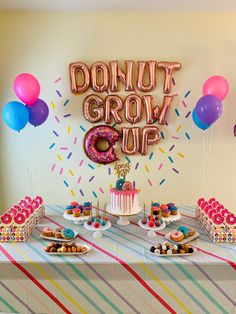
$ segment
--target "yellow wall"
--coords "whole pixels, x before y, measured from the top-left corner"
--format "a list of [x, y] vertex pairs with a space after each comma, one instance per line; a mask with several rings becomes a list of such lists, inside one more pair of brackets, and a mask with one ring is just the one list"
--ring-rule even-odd
[[[83, 133], [79, 127], [80, 123], [88, 130], [92, 125], [85, 121], [82, 112], [81, 102], [85, 96], [72, 96], [69, 87], [68, 66], [70, 62], [81, 60], [90, 64], [98, 60], [102, 61], [131, 59], [136, 60], [165, 60], [182, 62], [184, 68], [175, 75], [177, 85], [173, 90], [180, 92], [169, 115], [169, 127], [161, 127], [166, 137], [160, 144], [152, 147], [149, 152], [154, 151], [152, 160], [147, 159], [149, 155], [130, 157], [133, 169], [129, 179], [134, 179], [141, 190], [141, 200], [173, 201], [179, 204], [195, 204], [196, 199], [201, 195], [210, 196], [214, 195], [228, 207], [234, 209], [236, 199], [235, 186], [236, 140], [233, 136], [233, 127], [236, 122], [236, 106], [235, 91], [236, 71], [235, 67], [236, 43], [236, 14], [231, 13], [211, 14], [189, 13], [182, 14], [166, 13], [44, 13], [37, 14], [24, 13], [2, 13], [0, 15], [0, 105], [15, 98], [12, 87], [13, 80], [18, 73], [29, 72], [37, 76], [41, 85], [41, 97], [47, 101], [50, 106], [50, 117], [47, 123], [39, 128], [27, 127], [19, 134], [13, 132], [0, 122], [1, 179], [0, 184], [0, 199], [3, 210], [26, 194], [42, 194], [47, 203], [68, 203], [72, 198], [69, 190], [62, 182], [66, 179], [76, 194], [76, 199], [83, 200], [80, 196], [79, 188], [83, 189], [87, 199], [95, 200], [91, 191], [97, 192], [101, 203], [107, 199], [109, 184], [115, 182], [114, 176], [108, 176], [108, 166], [97, 167], [93, 170], [88, 167], [89, 161], [84, 155], [82, 147]], [[205, 135], [193, 125], [191, 118], [185, 119], [185, 114], [192, 109], [196, 101], [201, 95], [201, 87], [205, 79], [214, 74], [220, 74], [227, 78], [232, 89], [224, 102], [223, 114], [212, 130]], [[173, 143], [177, 146], [172, 152], [175, 167], [181, 173], [175, 174], [168, 159], [168, 150]], [[154, 98], [161, 100], [163, 76], [158, 75], [159, 87], [153, 92]], [[175, 141], [170, 137], [176, 134], [176, 127], [181, 124], [180, 141]], [[186, 99], [188, 109], [184, 108], [181, 102], [187, 90], [192, 91]], [[60, 146], [67, 146], [71, 149], [65, 153], [59, 151]], [[56, 129], [61, 136], [58, 140], [51, 131]], [[55, 157], [58, 152], [64, 157], [62, 163]], [[137, 161], [141, 162], [139, 170], [135, 172], [134, 167]], [[62, 120], [59, 125], [54, 118], [55, 113]], [[65, 159], [69, 151], [73, 152], [71, 160]], [[71, 102], [64, 108], [63, 103], [68, 97]], [[56, 111], [52, 110], [50, 102], [55, 101]], [[65, 113], [72, 113], [71, 118], [63, 119]], [[178, 108], [181, 116], [177, 117], [173, 109]], [[62, 81], [55, 84], [54, 80], [61, 75]], [[55, 140], [56, 146], [51, 150], [47, 149]], [[73, 145], [74, 136], [78, 137], [78, 145]], [[54, 162], [57, 166], [53, 172], [49, 171]], [[61, 167], [65, 168], [63, 176], [58, 174]], [[62, 93], [62, 98], [57, 97], [56, 88]], [[158, 166], [163, 161], [164, 167], [158, 172]], [[186, 140], [185, 131], [189, 133], [191, 140]], [[67, 126], [71, 126], [71, 134], [67, 135]], [[67, 170], [72, 169], [75, 174], [73, 178]], [[161, 187], [159, 183], [163, 178], [167, 179]], [[183, 153], [185, 158], [178, 157], [177, 152]], [[79, 176], [83, 177], [80, 184], [76, 183]], [[157, 147], [163, 148], [166, 153], [162, 154]], [[83, 165], [78, 167], [80, 159], [84, 159]], [[100, 186], [105, 192], [104, 196], [99, 190]], [[154, 186], [146, 183], [149, 178]], [[149, 174], [145, 169], [146, 164], [149, 168]], [[120, 154], [121, 160], [125, 161], [124, 156]], [[92, 183], [88, 180], [94, 175]]]

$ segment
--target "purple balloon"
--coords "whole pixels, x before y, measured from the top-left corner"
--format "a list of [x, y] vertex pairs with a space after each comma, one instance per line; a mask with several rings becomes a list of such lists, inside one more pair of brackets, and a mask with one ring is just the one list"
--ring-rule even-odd
[[49, 109], [46, 103], [41, 99], [37, 99], [37, 100], [35, 103], [28, 107], [29, 111], [29, 120], [30, 124], [34, 125], [35, 127], [40, 125], [44, 123], [47, 119], [49, 114]]
[[215, 122], [220, 116], [222, 112], [222, 104], [220, 100], [216, 97], [213, 95], [208, 95], [201, 97], [198, 101], [196, 105], [196, 113], [198, 118], [204, 123], [208, 125], [209, 125]]

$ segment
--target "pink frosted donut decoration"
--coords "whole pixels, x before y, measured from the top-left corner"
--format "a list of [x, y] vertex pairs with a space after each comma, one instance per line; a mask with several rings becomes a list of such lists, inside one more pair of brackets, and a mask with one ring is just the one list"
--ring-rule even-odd
[[209, 204], [207, 203], [209, 202], [205, 201], [203, 202], [202, 202], [200, 206], [203, 211], [205, 209], [203, 208]]
[[218, 212], [214, 209], [213, 209], [209, 211], [208, 214], [209, 218], [212, 219], [214, 214], [215, 214]]
[[199, 198], [197, 202], [198, 206], [200, 207], [202, 202], [206, 201], [205, 200], [204, 198]]
[[13, 206], [16, 210], [17, 208], [17, 211], [21, 211], [22, 207], [19, 205], [17, 204]]
[[127, 181], [125, 181], [122, 187], [122, 190], [125, 191], [132, 191], [133, 190], [133, 186], [131, 182]]
[[34, 199], [30, 204], [31, 205], [32, 205], [34, 209], [36, 209], [40, 206], [39, 205], [38, 201]]
[[204, 211], [207, 215], [209, 211], [213, 209], [211, 205], [208, 205], [204, 207]]
[[41, 205], [43, 202], [43, 198], [39, 196], [36, 196], [35, 200], [38, 201], [39, 204]]
[[217, 213], [213, 215], [213, 222], [217, 225], [222, 225], [224, 222], [224, 217], [219, 213]]
[[[108, 164], [113, 162], [117, 160], [117, 155], [116, 157], [115, 151], [113, 147], [118, 140], [120, 136], [120, 134], [118, 131], [111, 127], [106, 125], [99, 125], [101, 126], [96, 126], [90, 129], [86, 134], [84, 138], [84, 150], [89, 159], [96, 163], [103, 164]], [[97, 146], [98, 142], [103, 139], [107, 141], [108, 145], [109, 145], [108, 149], [104, 151], [100, 151]]]
[[12, 207], [11, 207], [8, 212], [13, 216], [17, 214], [18, 210], [16, 208]]
[[213, 203], [212, 201], [212, 206], [215, 210], [217, 206], [220, 205], [218, 201], [214, 201]]
[[26, 200], [21, 200], [19, 203], [19, 204], [23, 209], [27, 204]]
[[29, 203], [32, 201], [32, 198], [29, 196], [25, 196], [25, 200], [28, 204]]
[[225, 217], [226, 216], [227, 216], [229, 212], [228, 209], [225, 208], [220, 211], [221, 215]]
[[22, 209], [21, 213], [23, 213], [26, 219], [28, 219], [30, 215], [30, 211], [28, 209], [24, 208], [25, 209]]
[[220, 212], [223, 208], [224, 210], [224, 206], [221, 204], [219, 204], [215, 209], [218, 211], [216, 212]]
[[19, 212], [13, 217], [15, 223], [21, 225], [25, 223], [26, 219], [24, 214]]
[[213, 197], [214, 198], [210, 198], [208, 202], [211, 204], [212, 203], [217, 200]]
[[10, 213], [4, 213], [1, 217], [0, 215], [0, 220], [1, 220], [3, 224], [8, 225], [10, 225], [12, 223], [13, 219], [13, 218]]
[[233, 213], [229, 213], [226, 217], [226, 223], [229, 225], [235, 225], [236, 223], [236, 217]]
[[32, 214], [34, 213], [34, 207], [32, 205], [28, 204], [27, 204], [25, 208], [29, 210], [31, 215]]

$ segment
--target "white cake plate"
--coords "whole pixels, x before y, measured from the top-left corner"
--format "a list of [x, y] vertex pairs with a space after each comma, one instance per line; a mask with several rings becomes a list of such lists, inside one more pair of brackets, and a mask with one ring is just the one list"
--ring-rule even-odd
[[81, 225], [85, 223], [83, 222], [86, 222], [90, 216], [88, 215], [89, 216], [85, 216], [83, 215], [78, 217], [74, 217], [73, 214], [67, 214], [66, 211], [63, 215], [63, 219], [64, 218], [67, 220], [76, 224], [80, 224]]
[[141, 218], [138, 223], [138, 225], [144, 229], [148, 230], [147, 235], [148, 237], [152, 238], [157, 236], [156, 231], [158, 231], [164, 229], [166, 227], [166, 223], [164, 222], [158, 227], [150, 227], [146, 224], [147, 225], [143, 225], [141, 222]]
[[108, 206], [107, 208], [107, 212], [111, 214], [119, 217], [119, 221], [118, 219], [117, 224], [122, 225], [129, 225], [130, 223], [129, 217], [132, 216], [134, 216], [138, 214], [142, 211], [142, 207], [139, 207], [137, 211], [135, 213], [129, 214], [120, 214], [115, 212], [111, 210], [111, 206]]
[[104, 231], [110, 228], [111, 227], [111, 223], [108, 221], [106, 225], [101, 227], [101, 226], [98, 228], [93, 227], [92, 225], [88, 225], [86, 221], [84, 224], [85, 229], [89, 230], [90, 231], [94, 231], [93, 236], [95, 238], [101, 238], [103, 235], [102, 231]]
[[181, 219], [181, 214], [179, 213], [176, 215], [171, 215], [168, 217], [163, 217], [163, 216], [161, 217], [164, 222], [168, 225], [173, 222], [177, 221]]

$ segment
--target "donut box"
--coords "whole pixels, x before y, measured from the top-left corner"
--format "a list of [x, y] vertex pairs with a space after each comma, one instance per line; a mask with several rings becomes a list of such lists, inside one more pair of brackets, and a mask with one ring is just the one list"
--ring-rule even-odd
[[200, 198], [197, 203], [198, 205], [196, 211], [196, 218], [201, 225], [208, 234], [211, 240], [216, 243], [227, 243], [236, 244], [236, 216], [227, 209], [214, 198], [212, 198], [207, 201], [203, 198]]
[[43, 218], [45, 214], [45, 208], [43, 204], [43, 200], [39, 195], [33, 199], [27, 195], [25, 198], [21, 200], [18, 204], [13, 205], [7, 212], [3, 213], [0, 217], [0, 242], [25, 242], [29, 236], [31, 232], [35, 229], [35, 225], [40, 222]]

